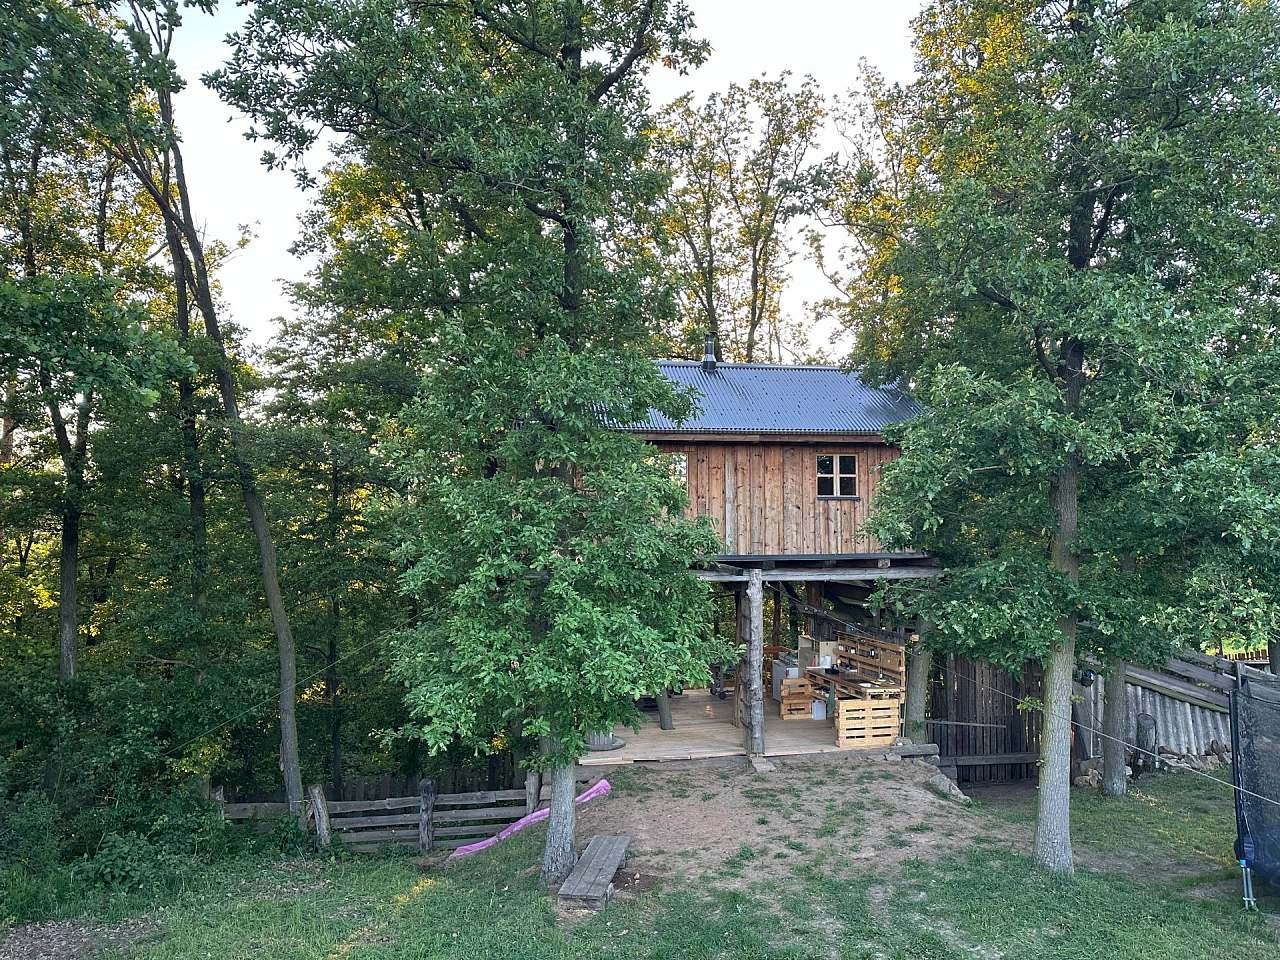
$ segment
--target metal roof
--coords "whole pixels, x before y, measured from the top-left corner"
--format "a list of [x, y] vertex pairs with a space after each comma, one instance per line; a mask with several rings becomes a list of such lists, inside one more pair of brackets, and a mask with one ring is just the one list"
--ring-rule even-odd
[[680, 424], [651, 409], [646, 421], [626, 427], [635, 431], [681, 433], [758, 433], [781, 434], [880, 433], [884, 427], [911, 419], [920, 409], [912, 399], [897, 389], [868, 387], [854, 374], [838, 367], [719, 362], [711, 372], [704, 371], [700, 361], [657, 361], [658, 368], [678, 387], [693, 389], [698, 409]]

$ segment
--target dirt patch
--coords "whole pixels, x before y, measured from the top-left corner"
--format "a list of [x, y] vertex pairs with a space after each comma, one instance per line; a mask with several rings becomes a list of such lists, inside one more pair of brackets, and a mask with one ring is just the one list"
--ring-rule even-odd
[[615, 789], [609, 798], [580, 810], [580, 835], [625, 834], [632, 837], [627, 870], [665, 877], [690, 878], [717, 872], [732, 887], [735, 873], [760, 873], [743, 869], [748, 861], [762, 861], [790, 868], [834, 859], [849, 867], [864, 862], [882, 870], [908, 859], [933, 859], [967, 848], [989, 828], [963, 805], [940, 796], [928, 786], [937, 769], [921, 761], [883, 760], [879, 754], [834, 753], [804, 757], [775, 759], [776, 771], [758, 775], [742, 760], [728, 759], [718, 763], [631, 765], [606, 774]]
[[121, 949], [142, 941], [155, 934], [158, 924], [150, 918], [140, 917], [113, 926], [72, 921], [53, 921], [19, 926], [0, 938], [0, 960], [86, 960], [107, 949]]

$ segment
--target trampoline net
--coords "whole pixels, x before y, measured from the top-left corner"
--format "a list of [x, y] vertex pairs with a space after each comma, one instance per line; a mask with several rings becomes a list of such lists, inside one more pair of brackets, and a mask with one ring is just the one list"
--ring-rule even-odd
[[1237, 824], [1237, 856], [1248, 861], [1251, 868], [1273, 886], [1280, 886], [1280, 803], [1274, 802], [1280, 799], [1280, 684], [1249, 680], [1231, 695], [1231, 716], [1234, 781], [1238, 789], [1235, 793]]

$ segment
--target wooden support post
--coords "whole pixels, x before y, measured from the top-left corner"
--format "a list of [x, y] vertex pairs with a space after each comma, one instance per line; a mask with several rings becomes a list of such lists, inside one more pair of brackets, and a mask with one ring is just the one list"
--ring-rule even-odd
[[765, 749], [764, 726], [763, 649], [764, 632], [763, 615], [763, 592], [762, 575], [760, 569], [751, 569], [746, 594], [748, 613], [748, 637], [747, 670], [749, 693], [749, 739], [748, 751], [751, 756], [763, 756]]
[[526, 815], [536, 812], [540, 804], [542, 780], [540, 771], [530, 769], [526, 774]]
[[331, 826], [327, 806], [321, 787], [317, 784], [312, 784], [307, 787], [307, 794], [311, 803], [316, 832], [317, 844], [322, 850], [331, 847], [332, 837]]
[[923, 647], [923, 636], [921, 641], [912, 646], [908, 654], [905, 711], [905, 736], [914, 743], [928, 742], [926, 719], [926, 711], [929, 695], [929, 680], [932, 669], [932, 653]]
[[655, 694], [660, 729], [665, 731], [674, 730], [674, 725], [671, 712], [670, 698], [668, 690], [664, 689]]
[[436, 790], [434, 779], [425, 776], [420, 782], [420, 805], [418, 831], [418, 847], [420, 852], [427, 852], [431, 850], [434, 838], [433, 820]]

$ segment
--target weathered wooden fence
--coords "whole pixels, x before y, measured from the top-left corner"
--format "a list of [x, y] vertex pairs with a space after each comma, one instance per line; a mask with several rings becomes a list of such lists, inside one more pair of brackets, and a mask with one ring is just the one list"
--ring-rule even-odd
[[926, 721], [929, 739], [939, 746], [940, 766], [954, 766], [960, 783], [1001, 782], [1035, 776], [1039, 747], [1039, 714], [1017, 708], [1023, 698], [1041, 696], [1042, 684], [1040, 666], [1030, 664], [1017, 675], [985, 662], [954, 656], [936, 658], [931, 678]]
[[[438, 794], [433, 779], [420, 779], [417, 794], [360, 800], [327, 800], [318, 785], [307, 786], [306, 821], [321, 847], [336, 843], [358, 852], [368, 852], [390, 845], [410, 845], [424, 852], [435, 849], [455, 849], [493, 836], [549, 800], [549, 787], [543, 787], [534, 802], [525, 788]], [[222, 804], [223, 817], [231, 821], [255, 821], [281, 817], [288, 812], [288, 804], [277, 801]], [[582, 772], [576, 777], [580, 788], [598, 777]]]
[[[1018, 702], [1027, 697], [1038, 699], [1042, 694], [1041, 667], [1032, 663], [1016, 675], [984, 662], [958, 657], [937, 658], [930, 680], [927, 723], [930, 739], [938, 744], [942, 766], [954, 765], [961, 783], [999, 782], [1036, 776], [1039, 749], [1040, 715], [1038, 710], [1018, 710]], [[1211, 741], [1229, 742], [1228, 695], [1236, 686], [1239, 670], [1249, 668], [1239, 662], [1184, 649], [1156, 669], [1130, 665], [1127, 669], [1128, 742], [1134, 742], [1138, 714], [1145, 713], [1155, 718], [1158, 744], [1182, 753], [1203, 753]], [[1103, 684], [1100, 680], [1087, 688], [1078, 688], [1077, 718], [1082, 729], [1100, 731], [1103, 717]], [[1101, 749], [1100, 733], [1086, 734], [1089, 756], [1099, 756]]]
[[[475, 792], [518, 788], [525, 777], [510, 753], [499, 753], [476, 763], [452, 765], [430, 775], [441, 793]], [[335, 791], [331, 783], [326, 785], [325, 792], [328, 799], [338, 801], [383, 799], [418, 795], [423, 777], [385, 773], [372, 775], [344, 777], [339, 790]], [[268, 791], [239, 791], [227, 786], [225, 792], [228, 800], [241, 803], [283, 802], [285, 798], [281, 788]]]

